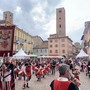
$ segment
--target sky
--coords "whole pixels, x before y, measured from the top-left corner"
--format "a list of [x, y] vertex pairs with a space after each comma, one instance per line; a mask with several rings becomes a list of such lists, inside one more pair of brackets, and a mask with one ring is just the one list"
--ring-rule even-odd
[[73, 41], [74, 42], [79, 42], [81, 41], [81, 37], [83, 34], [84, 29], [85, 27], [84, 23], [87, 21], [90, 21], [90, 0], [0, 0], [0, 18], [2, 21], [3, 17], [3, 12], [7, 11], [11, 11], [13, 13], [14, 17], [13, 16], [14, 20], [13, 21], [15, 25], [22, 29], [26, 32], [33, 36], [37, 35], [41, 37], [44, 40], [48, 40], [49, 35], [51, 34], [55, 34], [56, 32], [56, 8], [60, 8], [63, 7], [65, 8], [66, 16], [66, 35], [70, 37]]

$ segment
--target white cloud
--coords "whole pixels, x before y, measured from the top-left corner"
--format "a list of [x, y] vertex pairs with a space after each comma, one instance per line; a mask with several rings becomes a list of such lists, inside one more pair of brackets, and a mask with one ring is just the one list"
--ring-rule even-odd
[[55, 34], [56, 32], [56, 15], [52, 15], [50, 19], [43, 27], [44, 30], [46, 30], [46, 34], [49, 36], [51, 34]]
[[[66, 31], [68, 35], [70, 35], [72, 40], [74, 40], [76, 40], [72, 38], [74, 37], [75, 38], [76, 36], [74, 32], [76, 31], [76, 32], [78, 31], [79, 32], [78, 35], [81, 35], [83, 31], [84, 29], [84, 22], [86, 21], [90, 21], [90, 14], [89, 10], [90, 6], [89, 3], [90, 5], [90, 0], [43, 0], [45, 1], [41, 0], [25, 0], [27, 1], [18, 0], [12, 1], [14, 0], [10, 0], [10, 2], [3, 0], [1, 0], [0, 7], [0, 18], [4, 17], [3, 16], [3, 12], [8, 10], [9, 11], [13, 12], [14, 14], [14, 21], [16, 25], [20, 26], [20, 28], [21, 28], [27, 32], [29, 32], [32, 36], [32, 34], [34, 35], [35, 34], [43, 36], [43, 39], [45, 35], [48, 35], [56, 33], [56, 8], [64, 7], [66, 12]], [[10, 3], [11, 1], [12, 3], [12, 4]], [[4, 5], [2, 4], [3, 2], [4, 4]], [[81, 30], [82, 28], [83, 30]]]
[[33, 8], [31, 12], [31, 13], [33, 16], [33, 20], [37, 22], [38, 23], [39, 22], [40, 23], [44, 23], [46, 20], [45, 16], [46, 18], [46, 14], [42, 5], [41, 6], [39, 2], [36, 6], [36, 7]]
[[0, 10], [0, 19], [4, 18], [3, 17], [3, 12], [4, 11]]
[[21, 11], [21, 7], [17, 6], [15, 12], [16, 10], [16, 14], [17, 13]]
[[90, 0], [64, 0], [64, 2], [62, 4], [63, 7], [65, 7], [66, 13], [66, 26], [67, 32], [71, 32], [70, 31], [74, 30], [74, 31], [81, 28], [82, 26], [84, 29], [84, 22], [88, 20], [90, 20], [90, 14], [88, 10], [90, 7], [89, 2], [90, 4]]

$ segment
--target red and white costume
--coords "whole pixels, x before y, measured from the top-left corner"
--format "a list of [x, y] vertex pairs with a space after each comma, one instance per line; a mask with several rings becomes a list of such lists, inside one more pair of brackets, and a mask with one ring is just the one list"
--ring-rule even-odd
[[1, 79], [2, 85], [2, 89], [0, 90], [10, 90], [11, 88], [11, 70], [6, 70], [2, 72], [2, 76], [3, 76]]
[[45, 65], [43, 69], [43, 74], [46, 75], [47, 73], [47, 69], [46, 71]]
[[55, 80], [54, 81], [54, 90], [68, 90], [68, 88], [71, 82], [66, 78], [61, 77]]
[[43, 74], [43, 70], [41, 66], [37, 69], [36, 74], [36, 76], [38, 80], [41, 80], [41, 78]]
[[37, 76], [38, 75], [41, 77], [43, 75], [43, 71], [42, 67], [40, 67], [37, 72]]
[[35, 76], [37, 74], [38, 70], [39, 69], [35, 66], [34, 72], [35, 70]]
[[28, 83], [28, 82], [31, 78], [32, 72], [31, 74], [32, 70], [31, 65], [27, 64], [23, 67], [23, 69], [21, 73], [24, 77], [24, 84], [23, 89], [27, 88], [25, 87], [29, 88]]
[[27, 66], [29, 65], [25, 66], [25, 75], [28, 77], [32, 76], [31, 75], [31, 66]]
[[33, 72], [35, 69], [35, 64], [33, 62], [32, 67]]

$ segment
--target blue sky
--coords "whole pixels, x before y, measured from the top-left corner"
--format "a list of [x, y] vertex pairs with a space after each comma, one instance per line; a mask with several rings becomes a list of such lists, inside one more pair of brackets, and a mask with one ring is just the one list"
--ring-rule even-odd
[[80, 40], [84, 30], [84, 24], [86, 21], [90, 21], [90, 11], [89, 13], [90, 5], [90, 0], [0, 0], [0, 19], [3, 19], [3, 12], [5, 11], [9, 11], [13, 12], [14, 16], [14, 24], [18, 26], [20, 28], [32, 35], [40, 35], [43, 40], [47, 40], [47, 39], [51, 33], [52, 34], [56, 33], [56, 8], [59, 8], [64, 7], [66, 12], [66, 30], [67, 36], [68, 36], [75, 42], [80, 42]]

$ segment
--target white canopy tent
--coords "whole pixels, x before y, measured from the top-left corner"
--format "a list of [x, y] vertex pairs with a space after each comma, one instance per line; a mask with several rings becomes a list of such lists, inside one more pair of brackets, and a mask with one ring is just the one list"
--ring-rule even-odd
[[14, 56], [13, 54], [13, 57], [18, 58], [26, 58], [24, 57], [29, 56], [23, 51], [22, 47]]
[[38, 56], [34, 54], [30, 54], [28, 56], [32, 57], [36, 57]]
[[80, 52], [76, 57], [76, 58], [80, 57], [78, 58], [87, 57], [90, 56], [84, 52], [82, 48], [80, 51]]
[[65, 57], [59, 56], [38, 56], [38, 58], [63, 58]]

